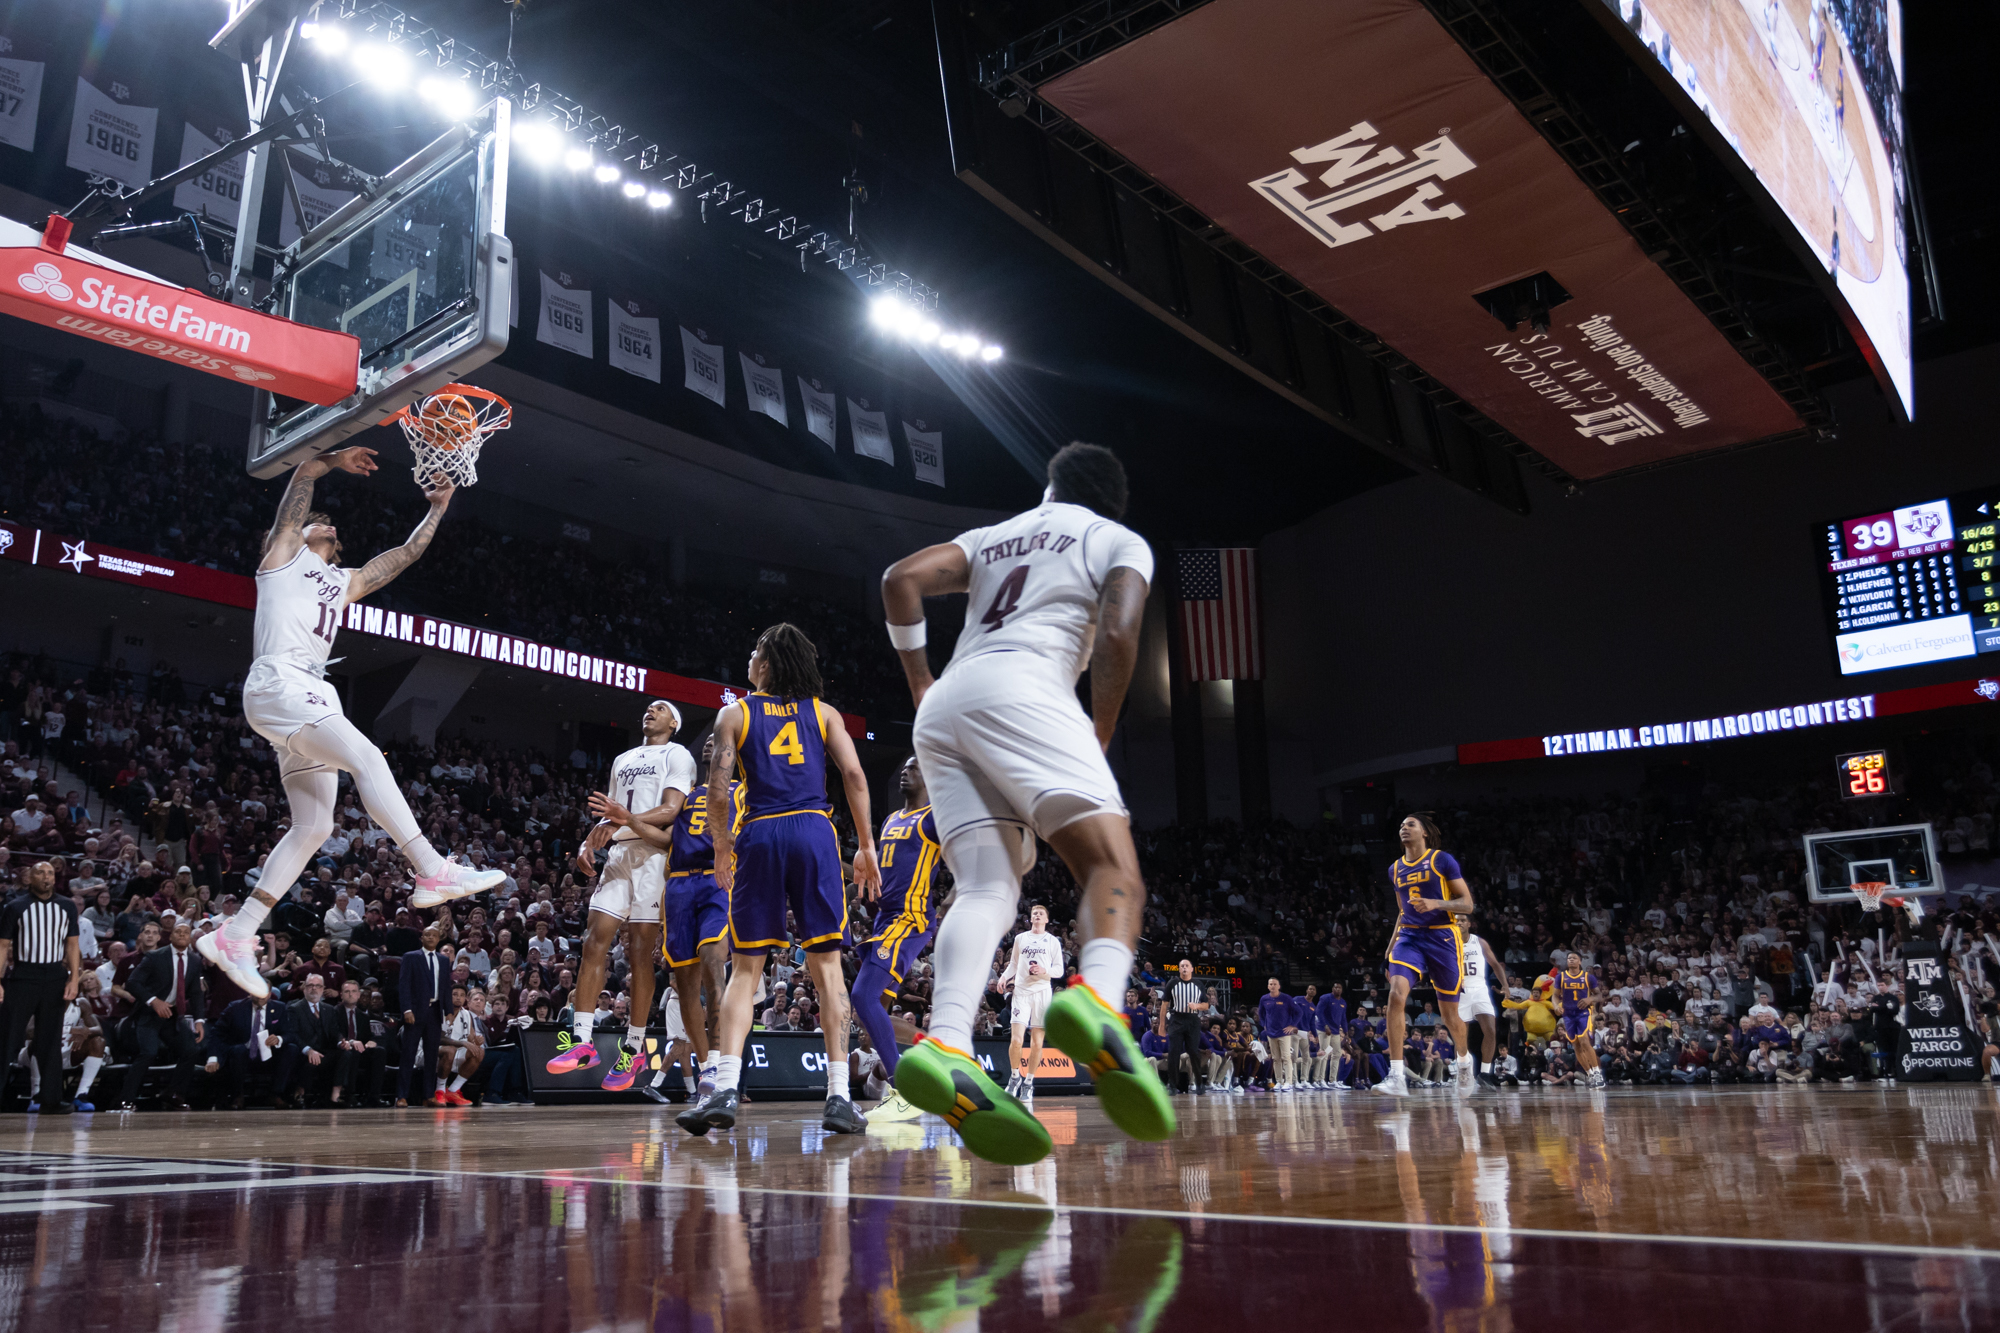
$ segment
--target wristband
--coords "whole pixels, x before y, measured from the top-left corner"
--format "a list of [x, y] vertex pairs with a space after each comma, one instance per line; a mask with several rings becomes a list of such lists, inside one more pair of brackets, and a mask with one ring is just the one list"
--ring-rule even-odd
[[886, 622], [890, 640], [894, 648], [899, 651], [912, 651], [924, 648], [927, 641], [927, 621], [922, 620], [909, 625], [899, 625]]

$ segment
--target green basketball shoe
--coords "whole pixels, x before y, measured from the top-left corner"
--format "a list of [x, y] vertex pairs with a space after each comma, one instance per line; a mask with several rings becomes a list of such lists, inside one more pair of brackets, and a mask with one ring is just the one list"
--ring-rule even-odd
[[987, 1160], [1006, 1165], [1027, 1165], [1043, 1159], [1053, 1147], [1048, 1131], [1022, 1105], [993, 1082], [970, 1056], [926, 1038], [901, 1057], [894, 1076], [896, 1090], [919, 1109], [939, 1115], [958, 1133], [972, 1152]]
[[1160, 1142], [1174, 1134], [1177, 1121], [1164, 1086], [1130, 1035], [1125, 1015], [1105, 1004], [1088, 985], [1078, 979], [1051, 1001], [1046, 1012], [1046, 1038], [1093, 1077], [1100, 1105], [1115, 1125], [1136, 1139]]

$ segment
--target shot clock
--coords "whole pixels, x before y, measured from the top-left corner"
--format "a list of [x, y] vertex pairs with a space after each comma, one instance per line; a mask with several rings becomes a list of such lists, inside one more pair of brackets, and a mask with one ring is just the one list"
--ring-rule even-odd
[[1875, 749], [1841, 755], [1836, 758], [1836, 768], [1843, 799], [1862, 799], [1890, 794], [1890, 777], [1886, 751]]

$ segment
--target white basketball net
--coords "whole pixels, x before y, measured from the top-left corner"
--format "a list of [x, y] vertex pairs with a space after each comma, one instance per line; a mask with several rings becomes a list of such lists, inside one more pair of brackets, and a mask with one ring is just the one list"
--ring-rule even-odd
[[1882, 882], [1857, 882], [1851, 886], [1863, 910], [1870, 913], [1879, 911], [1885, 894], [1889, 886]]
[[459, 390], [464, 386], [450, 385], [405, 409], [394, 418], [401, 427], [414, 455], [413, 477], [422, 489], [431, 490], [444, 481], [461, 488], [477, 482], [476, 464], [482, 445], [493, 433], [511, 426], [511, 407], [502, 399]]

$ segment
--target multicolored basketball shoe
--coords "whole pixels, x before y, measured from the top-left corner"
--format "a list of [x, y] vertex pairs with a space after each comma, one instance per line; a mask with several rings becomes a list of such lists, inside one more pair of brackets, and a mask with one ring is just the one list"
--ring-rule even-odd
[[918, 1108], [943, 1117], [973, 1153], [987, 1160], [1006, 1165], [1029, 1165], [1048, 1155], [1053, 1143], [1046, 1129], [1023, 1106], [989, 1078], [971, 1056], [926, 1037], [900, 1058], [894, 1079], [897, 1091]]
[[1088, 984], [1077, 978], [1049, 1003], [1045, 1018], [1047, 1039], [1092, 1076], [1100, 1105], [1110, 1119], [1129, 1136], [1145, 1141], [1163, 1141], [1175, 1132], [1176, 1118], [1164, 1086], [1133, 1041], [1124, 1014], [1105, 1003]]
[[579, 1041], [572, 1030], [565, 1029], [556, 1035], [558, 1053], [545, 1064], [546, 1071], [552, 1075], [561, 1075], [591, 1068], [601, 1062], [601, 1056], [591, 1041]]
[[621, 1040], [612, 1070], [605, 1075], [600, 1086], [606, 1092], [624, 1092], [631, 1089], [639, 1075], [650, 1071], [651, 1062], [642, 1050], [635, 1050]]

